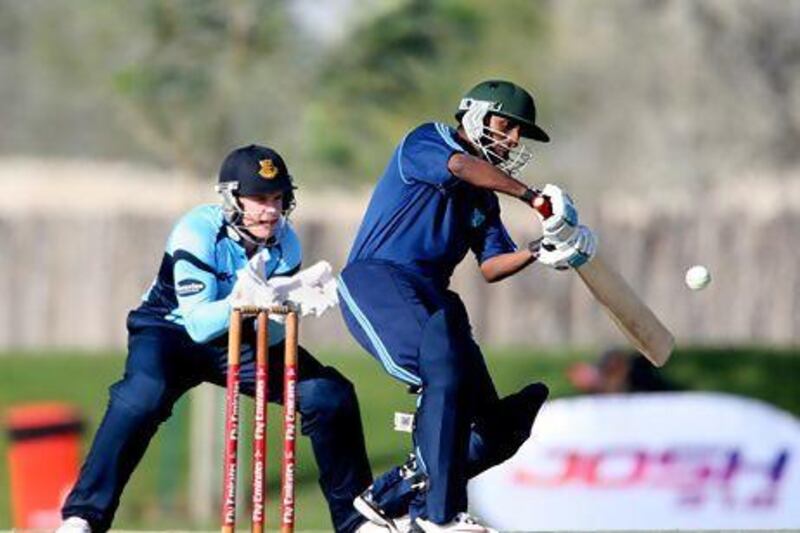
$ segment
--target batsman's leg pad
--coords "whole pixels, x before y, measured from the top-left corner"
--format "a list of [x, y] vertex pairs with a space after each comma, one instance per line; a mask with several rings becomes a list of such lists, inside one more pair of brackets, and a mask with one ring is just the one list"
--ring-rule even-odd
[[519, 448], [530, 436], [534, 421], [549, 393], [549, 389], [542, 383], [533, 383], [514, 393], [499, 400], [491, 415], [483, 417], [476, 422], [470, 439], [468, 476], [471, 478], [492, 467], [505, 461], [514, 455]]
[[534, 421], [549, 394], [549, 388], [542, 383], [538, 382], [528, 385], [517, 392], [501, 399], [498, 406], [499, 420], [503, 426], [508, 428], [512, 441], [517, 442], [517, 448], [530, 437]]
[[408, 513], [410, 503], [418, 492], [424, 489], [427, 482], [427, 476], [417, 467], [418, 463], [413, 455], [406, 463], [390, 470], [377, 478], [368, 491], [367, 497], [390, 518], [398, 518]]

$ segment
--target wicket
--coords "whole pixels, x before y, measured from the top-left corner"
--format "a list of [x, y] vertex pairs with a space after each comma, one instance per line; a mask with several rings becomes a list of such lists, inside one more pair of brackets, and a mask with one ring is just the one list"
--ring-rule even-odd
[[227, 379], [225, 445], [222, 506], [222, 533], [233, 533], [235, 528], [238, 439], [239, 431], [239, 391], [242, 319], [248, 316], [257, 316], [257, 324], [254, 429], [253, 436], [252, 533], [263, 533], [265, 522], [267, 446], [267, 402], [268, 394], [267, 355], [269, 347], [268, 319], [270, 313], [286, 315], [286, 333], [284, 359], [283, 394], [284, 411], [283, 424], [283, 452], [281, 466], [280, 532], [289, 533], [294, 532], [295, 510], [294, 492], [295, 484], [296, 399], [297, 375], [298, 319], [296, 311], [289, 306], [248, 307], [233, 308], [231, 313], [228, 350], [228, 372]]

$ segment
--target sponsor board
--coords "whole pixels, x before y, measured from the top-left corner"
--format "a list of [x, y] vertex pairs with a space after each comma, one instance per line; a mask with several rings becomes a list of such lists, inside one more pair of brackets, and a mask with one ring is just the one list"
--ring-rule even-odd
[[800, 420], [760, 401], [728, 395], [709, 393], [668, 393], [596, 396], [548, 401], [535, 423], [532, 436], [513, 458], [473, 479], [469, 486], [471, 510], [490, 524], [502, 530], [749, 529], [800, 528]]

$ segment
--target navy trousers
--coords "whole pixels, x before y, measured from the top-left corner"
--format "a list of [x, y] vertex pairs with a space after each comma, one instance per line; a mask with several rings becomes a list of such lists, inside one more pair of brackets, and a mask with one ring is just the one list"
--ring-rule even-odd
[[421, 387], [413, 434], [418, 466], [427, 477], [427, 488], [420, 494], [401, 482], [398, 469], [391, 471], [375, 481], [374, 492], [380, 505], [391, 515], [399, 515], [410, 507], [411, 518], [424, 517], [440, 524], [449, 522], [460, 512], [467, 510], [467, 482], [469, 478], [511, 457], [529, 436], [533, 421], [548, 392], [544, 385], [537, 382], [506, 398], [499, 398], [479, 347], [473, 339], [466, 309], [456, 293], [441, 288], [423, 276], [391, 263], [373, 260], [356, 262], [347, 266], [338, 279], [342, 313], [349, 330], [359, 343], [379, 361], [390, 375], [406, 383]]
[[[88, 520], [94, 531], [104, 531], [110, 528], [122, 491], [160, 424], [169, 418], [174, 403], [189, 389], [203, 382], [225, 386], [227, 363], [227, 338], [206, 344], [197, 344], [181, 329], [150, 326], [136, 327], [135, 311], [128, 320], [129, 337], [128, 354], [124, 377], [110, 388], [110, 401], [76, 484], [66, 501], [62, 511], [64, 517], [78, 515]], [[352, 384], [335, 369], [323, 365], [300, 346], [298, 353], [298, 408], [301, 418], [301, 432], [310, 438], [320, 475], [319, 480], [322, 491], [328, 502], [334, 528], [338, 531], [353, 531], [363, 520], [352, 507], [353, 498], [368, 487], [372, 478], [365, 447], [358, 403]], [[268, 359], [269, 371], [269, 402], [281, 403], [283, 390], [283, 343], [270, 347]], [[246, 326], [241, 358], [241, 390], [251, 397], [254, 392], [254, 329]]]

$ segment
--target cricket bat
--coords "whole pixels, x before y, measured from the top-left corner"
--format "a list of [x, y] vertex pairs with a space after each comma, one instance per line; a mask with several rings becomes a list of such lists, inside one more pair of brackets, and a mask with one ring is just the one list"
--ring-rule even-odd
[[[663, 366], [669, 358], [674, 346], [674, 337], [653, 312], [638, 296], [621, 275], [605, 262], [601, 254], [597, 253], [591, 260], [576, 269], [579, 276], [590, 292], [605, 310], [612, 320], [633, 346], [657, 367]], [[552, 214], [552, 207], [547, 197], [539, 196], [534, 202], [534, 206], [545, 219]]]
[[638, 296], [622, 276], [605, 262], [601, 254], [597, 253], [591, 260], [576, 269], [579, 276], [590, 292], [605, 310], [612, 320], [636, 349], [646, 357], [657, 367], [663, 366], [669, 358], [674, 346], [674, 337], [653, 312]]

